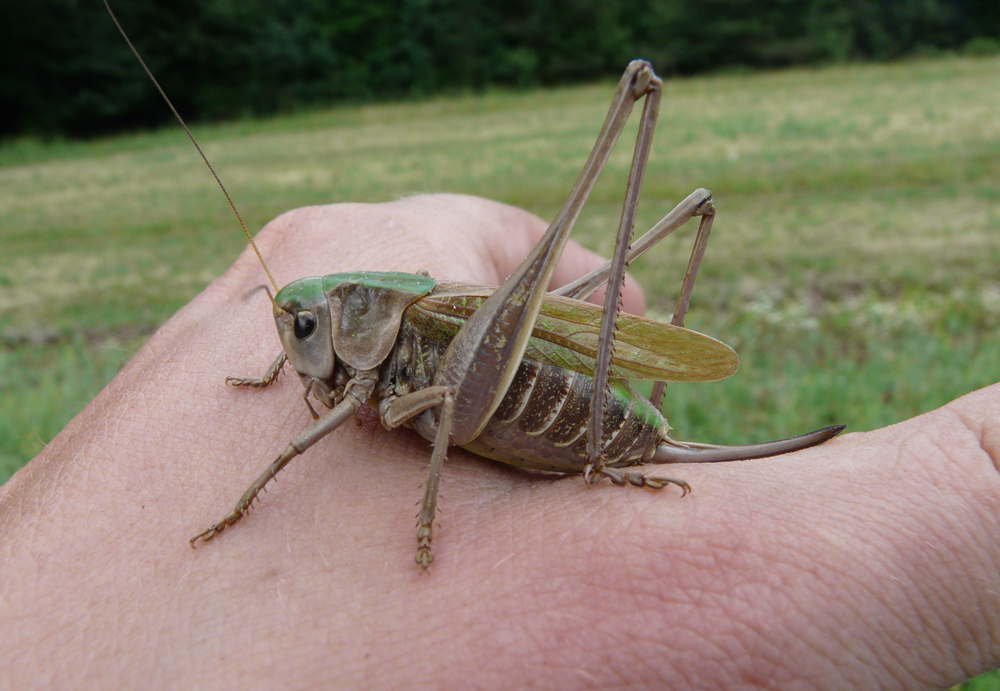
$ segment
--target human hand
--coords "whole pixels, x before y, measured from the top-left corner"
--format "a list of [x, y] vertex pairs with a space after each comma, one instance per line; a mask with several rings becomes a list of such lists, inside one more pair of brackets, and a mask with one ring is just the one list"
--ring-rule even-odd
[[[914, 420], [777, 458], [671, 468], [695, 489], [691, 496], [541, 478], [452, 449], [444, 469], [432, 574], [423, 576], [414, 561], [417, 507], [430, 445], [410, 431], [384, 431], [371, 410], [329, 436], [291, 464], [248, 520], [192, 551], [187, 539], [228, 511], [239, 494], [310, 419], [298, 383], [282, 380], [265, 391], [235, 390], [223, 384], [226, 375], [260, 375], [280, 348], [264, 296], [252, 290], [263, 278], [254, 256], [245, 252], [235, 266], [165, 325], [94, 402], [0, 492], [0, 649], [5, 650], [0, 686], [12, 688], [145, 686], [179, 688], [294, 687], [449, 688], [940, 688], [1000, 664], [1000, 476], [1000, 386], [988, 387]], [[468, 197], [436, 196], [372, 205], [303, 208], [276, 219], [258, 241], [278, 281], [353, 269], [429, 271], [433, 277], [498, 284], [545, 230], [543, 221], [513, 208]], [[555, 278], [563, 283], [597, 264], [585, 251], [570, 246]], [[641, 296], [632, 285], [626, 297], [632, 311], [641, 311]]]

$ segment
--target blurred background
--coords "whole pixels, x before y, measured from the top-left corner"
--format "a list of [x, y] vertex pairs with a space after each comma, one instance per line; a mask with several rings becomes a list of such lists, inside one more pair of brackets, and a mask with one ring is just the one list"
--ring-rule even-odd
[[[783, 437], [837, 422], [861, 432], [912, 417], [1000, 379], [1000, 9], [996, 0], [700, 0], [406, 1], [248, 0], [121, 1], [114, 6], [131, 37], [193, 128], [253, 230], [290, 207], [342, 201], [380, 202], [422, 192], [461, 192], [498, 199], [550, 219], [565, 198], [595, 139], [617, 79], [629, 59], [649, 58], [665, 81], [663, 104], [636, 227], [646, 229], [695, 188], [711, 188], [719, 212], [686, 325], [730, 343], [741, 354], [741, 371], [722, 383], [670, 386], [663, 406], [678, 438], [728, 443]], [[22, 467], [109, 381], [154, 330], [230, 265], [246, 243], [214, 182], [125, 46], [98, 0], [0, 2], [0, 460], [0, 483]], [[600, 253], [611, 254], [631, 152], [628, 131], [593, 194], [573, 236]], [[694, 224], [633, 265], [654, 316], [669, 316], [690, 250]], [[297, 406], [296, 384], [279, 384], [274, 405]], [[1000, 689], [996, 672], [966, 684], [969, 689]], [[262, 345], [261, 371], [278, 347]]]
[[[193, 120], [287, 111], [308, 105], [480, 90], [489, 86], [559, 85], [616, 76], [630, 59], [640, 55], [652, 61], [661, 75], [689, 75], [729, 68], [752, 69], [937, 54], [945, 51], [997, 52], [1000, 33], [1000, 4], [992, 0], [771, 0], [751, 3], [729, 0], [408, 0], [371, 2], [363, 0], [131, 0], [115, 3], [121, 21], [142, 45], [147, 61], [184, 113]], [[35, 0], [0, 3], [0, 134], [85, 135], [165, 122], [169, 115], [151, 90], [97, 0]]]

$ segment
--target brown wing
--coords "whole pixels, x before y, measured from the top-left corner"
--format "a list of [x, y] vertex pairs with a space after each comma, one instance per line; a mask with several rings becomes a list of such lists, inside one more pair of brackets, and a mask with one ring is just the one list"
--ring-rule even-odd
[[[616, 343], [611, 368], [613, 377], [621, 379], [673, 381], [710, 381], [725, 378], [738, 369], [738, 356], [730, 347], [715, 339], [693, 331], [637, 316], [621, 314], [617, 320]], [[600, 333], [602, 307], [556, 295], [546, 295], [525, 355], [529, 359], [592, 375]], [[417, 330], [429, 337], [448, 342], [468, 317], [491, 292], [492, 288], [439, 281], [434, 291], [415, 302], [406, 312], [406, 317]]]

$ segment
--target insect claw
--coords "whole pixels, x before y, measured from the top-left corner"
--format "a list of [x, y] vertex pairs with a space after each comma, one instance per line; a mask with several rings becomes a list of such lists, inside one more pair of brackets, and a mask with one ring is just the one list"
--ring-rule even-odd
[[593, 463], [588, 463], [584, 468], [583, 474], [585, 482], [589, 486], [595, 486], [605, 477], [612, 481], [616, 485], [621, 486], [625, 484], [628, 475], [619, 471], [614, 471], [602, 464], [598, 465]]
[[212, 539], [218, 531], [216, 526], [214, 526], [191, 538], [189, 542], [192, 549], [195, 549], [195, 544], [199, 539], [206, 542]]

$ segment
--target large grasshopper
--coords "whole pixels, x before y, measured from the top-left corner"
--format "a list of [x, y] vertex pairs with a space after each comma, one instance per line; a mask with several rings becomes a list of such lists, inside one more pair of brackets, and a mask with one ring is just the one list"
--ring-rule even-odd
[[[532, 252], [498, 288], [435, 281], [428, 276], [390, 272], [354, 272], [299, 279], [278, 290], [272, 299], [273, 315], [283, 350], [262, 378], [227, 378], [231, 385], [264, 388], [275, 382], [284, 365], [289, 362], [301, 378], [314, 423], [296, 436], [220, 521], [190, 539], [207, 541], [242, 519], [265, 486], [294, 458], [347, 421], [366, 403], [376, 409], [385, 428], [411, 427], [434, 444], [418, 522], [416, 562], [426, 570], [433, 559], [431, 544], [440, 474], [449, 446], [460, 446], [479, 455], [533, 471], [582, 475], [589, 485], [606, 478], [615, 484], [659, 489], [674, 483], [686, 494], [691, 488], [683, 480], [624, 470], [645, 464], [742, 460], [785, 453], [820, 443], [839, 433], [844, 426], [829, 427], [786, 440], [730, 447], [674, 441], [658, 406], [665, 381], [716, 381], [737, 371], [737, 354], [719, 341], [682, 327], [715, 214], [710, 192], [697, 189], [631, 247], [629, 241], [660, 102], [661, 82], [648, 62], [637, 60], [626, 67], [593, 149], [570, 195]], [[602, 266], [552, 293], [545, 292], [568, 236], [637, 101], [644, 100], [614, 256]], [[626, 264], [695, 216], [701, 221], [670, 325], [619, 313], [618, 305]], [[657, 382], [648, 401], [630, 386], [629, 378]], [[606, 282], [604, 309], [582, 301]], [[330, 410], [317, 415], [309, 397]]]

